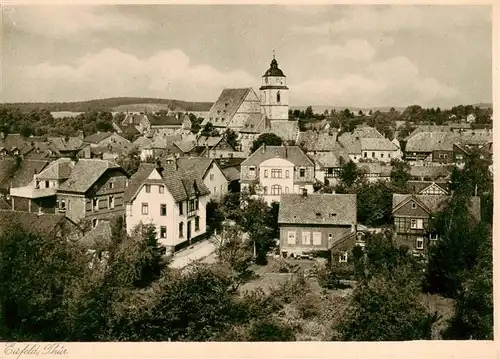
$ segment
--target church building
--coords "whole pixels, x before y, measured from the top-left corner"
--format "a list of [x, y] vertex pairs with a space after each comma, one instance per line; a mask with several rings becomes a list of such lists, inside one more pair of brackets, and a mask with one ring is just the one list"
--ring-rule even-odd
[[288, 115], [289, 109], [289, 88], [287, 87], [286, 76], [278, 66], [277, 61], [273, 55], [270, 67], [262, 77], [262, 84], [260, 88], [260, 96], [251, 88], [224, 89], [218, 99], [213, 105], [204, 120], [202, 126], [209, 122], [222, 132], [229, 128], [238, 133], [240, 142], [242, 146], [242, 151], [248, 152], [254, 140], [262, 133], [274, 133], [285, 140], [295, 140], [298, 134], [298, 126], [296, 121], [289, 121]]

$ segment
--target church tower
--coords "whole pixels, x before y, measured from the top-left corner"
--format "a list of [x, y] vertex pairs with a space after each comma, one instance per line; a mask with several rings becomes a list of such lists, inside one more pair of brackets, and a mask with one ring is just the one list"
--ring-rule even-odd
[[289, 89], [286, 83], [286, 77], [279, 67], [274, 55], [269, 68], [262, 77], [262, 86], [260, 87], [261, 103], [261, 108], [262, 112], [270, 121], [277, 120], [288, 120], [289, 102]]

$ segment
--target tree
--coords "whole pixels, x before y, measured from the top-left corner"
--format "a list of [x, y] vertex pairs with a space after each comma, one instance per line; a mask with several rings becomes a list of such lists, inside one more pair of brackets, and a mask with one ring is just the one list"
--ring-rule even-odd
[[395, 246], [390, 231], [383, 234], [367, 235], [366, 240], [365, 275], [354, 291], [352, 299], [344, 320], [338, 328], [344, 340], [365, 341], [430, 339], [432, 326], [438, 318], [435, 313], [430, 313], [426, 307], [419, 303], [421, 271], [418, 264], [411, 256], [405, 248], [399, 248]]
[[458, 291], [454, 317], [451, 318], [449, 327], [444, 330], [443, 337], [447, 339], [462, 340], [466, 339], [483, 340], [493, 340], [493, 280], [492, 276], [493, 270], [491, 235], [489, 238], [482, 241], [480, 245], [478, 263], [476, 267], [469, 273], [465, 276]]
[[385, 181], [378, 181], [374, 183], [362, 183], [357, 185], [354, 192], [357, 194], [357, 218], [359, 222], [369, 225], [379, 225], [391, 223], [392, 205], [392, 192]]
[[211, 122], [207, 122], [203, 127], [201, 130], [200, 134], [203, 136], [207, 136], [207, 137], [211, 136], [215, 136], [218, 135], [218, 131]]
[[201, 127], [202, 119], [197, 117], [195, 114], [191, 113], [189, 113], [188, 117], [189, 117], [191, 124], [191, 132], [194, 134], [198, 133], [200, 131]]
[[393, 167], [392, 168], [390, 176], [391, 180], [391, 183], [394, 188], [395, 192], [402, 193], [407, 193], [407, 183], [411, 178], [410, 171], [410, 167], [408, 163], [404, 161], [396, 160], [391, 163]]
[[116, 161], [118, 165], [124, 169], [128, 174], [132, 175], [136, 173], [140, 165], [141, 161], [140, 154], [137, 148], [132, 148], [128, 153], [122, 154], [119, 155]]
[[280, 146], [283, 144], [283, 140], [280, 137], [273, 133], [266, 133], [262, 134], [253, 142], [251, 150], [252, 153], [256, 151], [258, 149], [263, 145], [272, 146]]
[[419, 289], [419, 282], [415, 283], [408, 279], [409, 270], [405, 266], [397, 267], [391, 275], [377, 275], [360, 284], [354, 291], [352, 300], [346, 314], [345, 319], [339, 327], [343, 340], [352, 341], [394, 341], [431, 339], [432, 325], [438, 318], [436, 314], [432, 314], [418, 301]]
[[345, 187], [349, 188], [353, 186], [362, 176], [362, 172], [360, 171], [355, 163], [351, 161], [348, 162], [342, 166], [339, 178], [340, 180], [340, 184]]
[[314, 117], [314, 113], [313, 110], [311, 106], [308, 106], [305, 111], [305, 117], [308, 118], [312, 118]]
[[239, 147], [238, 134], [232, 130], [228, 128], [225, 132], [224, 135], [226, 141], [232, 148], [236, 150], [240, 148]]
[[34, 231], [24, 229], [16, 222], [4, 227], [0, 236], [0, 306], [0, 335], [5, 340], [47, 340], [51, 341], [64, 340], [67, 336], [67, 329], [64, 325], [66, 315], [67, 299], [68, 294], [76, 279], [88, 274], [88, 258], [81, 249], [74, 243], [64, 239]]

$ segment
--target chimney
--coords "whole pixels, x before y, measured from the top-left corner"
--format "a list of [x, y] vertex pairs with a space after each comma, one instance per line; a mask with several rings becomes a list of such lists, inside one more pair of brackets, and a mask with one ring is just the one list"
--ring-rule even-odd
[[178, 159], [177, 157], [175, 160], [175, 170], [178, 171], [179, 170]]
[[285, 153], [284, 151], [285, 155], [285, 158], [287, 158], [287, 147], [286, 143], [284, 147]]
[[307, 197], [307, 189], [303, 188], [305, 189], [302, 189], [302, 193], [303, 197]]
[[265, 153], [266, 149], [266, 144], [264, 143], [262, 147], [262, 153]]

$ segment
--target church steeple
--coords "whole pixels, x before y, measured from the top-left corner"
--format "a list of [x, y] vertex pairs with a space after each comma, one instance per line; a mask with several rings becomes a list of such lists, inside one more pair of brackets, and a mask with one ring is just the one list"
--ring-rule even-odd
[[262, 77], [262, 86], [260, 87], [261, 95], [261, 107], [263, 112], [269, 120], [288, 120], [288, 110], [289, 106], [288, 101], [288, 94], [289, 90], [286, 83], [286, 77], [283, 72], [278, 66], [278, 63], [275, 56], [275, 52], [273, 49], [273, 57], [269, 68]]

